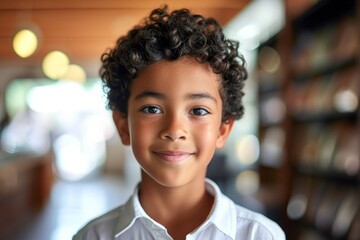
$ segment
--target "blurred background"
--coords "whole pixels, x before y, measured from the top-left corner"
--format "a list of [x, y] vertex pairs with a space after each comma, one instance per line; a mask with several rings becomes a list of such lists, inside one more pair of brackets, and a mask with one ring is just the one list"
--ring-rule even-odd
[[143, 0], [123, 1], [108, 0], [102, 1], [0, 0], [0, 239], [39, 240], [56, 240], [71, 239], [72, 235], [89, 220], [125, 202], [140, 178], [139, 168], [129, 148], [122, 146], [111, 119], [111, 112], [105, 109], [105, 99], [98, 74], [101, 54], [108, 48], [113, 47], [117, 38], [137, 24], [153, 9], [167, 3], [171, 9], [188, 8], [204, 16], [216, 18], [223, 27], [226, 37], [240, 41], [240, 52], [246, 57], [249, 73], [244, 101], [246, 112], [244, 118], [237, 122], [225, 147], [217, 152], [208, 168], [208, 177], [218, 183], [223, 192], [239, 204], [262, 213], [279, 223], [289, 239], [309, 240], [336, 239], [360, 240], [360, 155], [359, 151], [360, 129], [359, 107], [360, 79], [360, 5], [358, 0], [218, 0], [150, 1]]

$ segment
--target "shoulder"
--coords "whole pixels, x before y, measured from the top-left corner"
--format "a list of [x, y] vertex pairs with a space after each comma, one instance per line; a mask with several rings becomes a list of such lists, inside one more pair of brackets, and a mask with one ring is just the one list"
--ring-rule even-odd
[[247, 239], [282, 240], [286, 240], [285, 235], [283, 231], [278, 224], [270, 219], [259, 213], [250, 210], [235, 204], [234, 206], [236, 210], [237, 228], [237, 235], [236, 239], [243, 239], [245, 233], [248, 237]]
[[285, 234], [278, 224], [261, 214], [250, 210], [239, 205], [238, 205], [232, 200], [221, 192], [217, 185], [209, 180], [206, 180], [211, 187], [215, 196], [215, 203], [212, 215], [213, 216], [212, 220], [219, 229], [233, 239], [250, 240], [285, 240]]
[[117, 229], [119, 225], [126, 224], [131, 220], [128, 213], [129, 209], [128, 210], [127, 203], [119, 207], [108, 212], [92, 220], [79, 230], [77, 234], [73, 238], [73, 240], [88, 240], [113, 239]]

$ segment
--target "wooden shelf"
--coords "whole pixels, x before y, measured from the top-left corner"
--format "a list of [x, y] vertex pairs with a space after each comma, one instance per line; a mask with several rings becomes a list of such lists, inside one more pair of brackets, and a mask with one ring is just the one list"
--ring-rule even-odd
[[[348, 204], [360, 217], [360, 208], [358, 204], [360, 200], [360, 149], [360, 27], [360, 10], [359, 1], [351, 0], [341, 2], [334, 0], [320, 0], [294, 19], [288, 18], [294, 15], [289, 14], [285, 28], [269, 42], [264, 44], [276, 49], [282, 57], [282, 71], [277, 80], [259, 79], [259, 88], [258, 92], [261, 112], [261, 103], [268, 101], [269, 96], [279, 96], [285, 105], [286, 113], [281, 121], [273, 123], [267, 121], [264, 115], [260, 114], [259, 134], [261, 143], [267, 132], [274, 128], [284, 133], [284, 141], [280, 147], [283, 151], [281, 155], [283, 159], [277, 167], [262, 166], [260, 161], [262, 178], [265, 184], [271, 182], [271, 186], [276, 186], [280, 189], [278, 198], [281, 203], [282, 220], [280, 224], [286, 232], [287, 238], [292, 240], [313, 239], [306, 232], [314, 232], [315, 239], [341, 239], [348, 240], [349, 232], [344, 232], [337, 236], [331, 228], [336, 225], [335, 220], [339, 213], [340, 206]], [[295, 219], [288, 211], [295, 198], [295, 204], [304, 204], [305, 214]], [[352, 96], [344, 100], [354, 104], [344, 106], [339, 103], [339, 97], [345, 92]], [[327, 210], [333, 214], [323, 218], [313, 216], [323, 214]], [[348, 203], [348, 196], [355, 192], [356, 200]], [[337, 197], [337, 205], [332, 206], [332, 196]], [[312, 218], [307, 216], [307, 212], [312, 212]], [[356, 224], [360, 220], [354, 220], [351, 224]], [[258, 74], [259, 78], [267, 75]], [[347, 231], [356, 227], [348, 227]]]
[[335, 73], [341, 70], [354, 65], [357, 64], [358, 60], [357, 56], [354, 55], [347, 57], [344, 59], [337, 59], [332, 61], [332, 62], [321, 65], [323, 66], [319, 66], [300, 72], [296, 73], [294, 81], [299, 82], [307, 81], [311, 78], [315, 78], [319, 76], [329, 75], [330, 74]]
[[322, 179], [329, 181], [338, 183], [352, 186], [356, 186], [359, 182], [359, 176], [357, 175], [349, 175], [343, 172], [334, 170], [332, 169], [323, 169], [319, 167], [314, 166], [298, 165], [296, 166], [295, 166], [293, 171], [302, 174]]
[[342, 120], [346, 120], [355, 122], [356, 121], [358, 117], [358, 113], [356, 112], [330, 112], [318, 113], [300, 112], [296, 112], [298, 113], [293, 113], [291, 117], [293, 122], [301, 123], [322, 122], [332, 122]]

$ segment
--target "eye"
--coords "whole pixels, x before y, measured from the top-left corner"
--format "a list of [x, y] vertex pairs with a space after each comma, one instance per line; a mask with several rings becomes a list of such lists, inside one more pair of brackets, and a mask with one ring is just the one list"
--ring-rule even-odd
[[205, 110], [207, 109], [201, 108], [195, 108], [191, 110], [191, 114], [194, 115], [199, 116], [203, 116], [209, 114], [209, 111]]
[[147, 106], [143, 108], [142, 107], [141, 111], [148, 114], [158, 114], [162, 113], [162, 111], [159, 107], [153, 106]]

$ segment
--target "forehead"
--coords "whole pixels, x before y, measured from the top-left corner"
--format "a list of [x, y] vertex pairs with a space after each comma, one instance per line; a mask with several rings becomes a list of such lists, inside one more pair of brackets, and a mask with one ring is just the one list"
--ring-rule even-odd
[[162, 60], [152, 64], [140, 71], [137, 77], [133, 81], [131, 88], [147, 88], [151, 87], [154, 88], [163, 88], [170, 87], [170, 89], [180, 90], [186, 88], [208, 91], [219, 91], [220, 76], [212, 71], [211, 67], [206, 63], [201, 63], [191, 57], [186, 56], [174, 61], [170, 61]]

